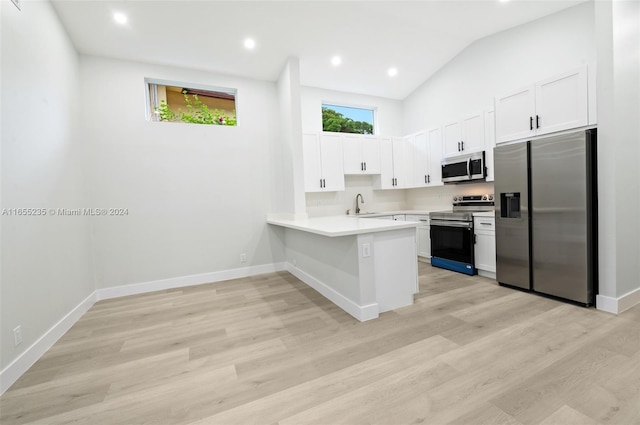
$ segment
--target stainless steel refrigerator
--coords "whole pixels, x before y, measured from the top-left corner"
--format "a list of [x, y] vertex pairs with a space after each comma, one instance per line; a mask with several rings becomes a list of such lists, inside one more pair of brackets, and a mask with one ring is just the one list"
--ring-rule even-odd
[[496, 147], [494, 153], [496, 206], [496, 230], [497, 280], [502, 285], [536, 292], [588, 306], [594, 305], [597, 288], [598, 261], [597, 250], [597, 199], [596, 130], [592, 129], [553, 137]]

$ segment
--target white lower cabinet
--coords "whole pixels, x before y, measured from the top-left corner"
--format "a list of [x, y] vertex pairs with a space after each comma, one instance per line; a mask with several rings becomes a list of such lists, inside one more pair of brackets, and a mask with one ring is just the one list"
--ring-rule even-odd
[[474, 217], [474, 228], [476, 244], [475, 247], [475, 265], [480, 275], [495, 277], [496, 267], [496, 253], [495, 230], [495, 217]]
[[418, 221], [422, 224], [417, 228], [418, 246], [418, 256], [429, 259], [431, 258], [430, 226], [429, 216], [417, 216]]

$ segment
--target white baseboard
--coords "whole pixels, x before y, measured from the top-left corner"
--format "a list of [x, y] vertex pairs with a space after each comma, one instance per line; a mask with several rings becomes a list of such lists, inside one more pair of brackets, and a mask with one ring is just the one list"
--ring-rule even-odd
[[3, 369], [0, 373], [0, 394], [2, 394], [12, 385], [75, 324], [93, 305], [96, 301], [96, 292], [94, 291], [54, 325], [12, 362]]
[[248, 267], [160, 280], [100, 289], [96, 290], [84, 300], [74, 308], [18, 357], [0, 372], [0, 395], [13, 385], [32, 365], [54, 345], [57, 340], [61, 337], [92, 307], [94, 303], [101, 300], [168, 289], [216, 282], [285, 270], [285, 263], [268, 264]]
[[377, 303], [361, 306], [339, 293], [329, 286], [289, 263], [286, 262], [285, 269], [293, 275], [305, 283], [338, 306], [351, 315], [360, 321], [365, 321], [377, 318], [379, 315], [379, 308]]
[[618, 313], [621, 313], [635, 306], [636, 305], [640, 304], [640, 288], [639, 288], [626, 294], [619, 298], [618, 307]]
[[97, 301], [125, 296], [183, 287], [217, 282], [285, 270], [285, 263], [268, 264], [201, 274], [178, 277], [134, 284], [117, 286], [104, 288], [97, 290]]
[[615, 314], [619, 314], [631, 308], [636, 305], [640, 304], [640, 288], [632, 291], [617, 298], [600, 295], [596, 295], [596, 307], [597, 309]]
[[615, 314], [619, 313], [618, 312], [618, 299], [611, 297], [600, 295], [596, 295], [596, 309], [607, 312]]
[[480, 276], [496, 280], [496, 273], [491, 271], [482, 270], [478, 269], [477, 271], [479, 276]]

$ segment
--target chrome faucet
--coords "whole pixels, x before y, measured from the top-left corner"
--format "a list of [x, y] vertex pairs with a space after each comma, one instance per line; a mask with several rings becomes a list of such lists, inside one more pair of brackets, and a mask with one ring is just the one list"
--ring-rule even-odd
[[358, 199], [358, 197], [363, 204], [364, 202], [364, 200], [361, 194], [360, 193], [356, 195], [356, 206], [355, 213], [358, 214], [360, 213], [360, 209]]

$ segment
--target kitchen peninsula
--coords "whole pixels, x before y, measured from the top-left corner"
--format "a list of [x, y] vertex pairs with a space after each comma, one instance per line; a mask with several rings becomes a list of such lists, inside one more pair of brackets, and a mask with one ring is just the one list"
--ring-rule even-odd
[[270, 224], [284, 228], [284, 241], [288, 271], [310, 286], [351, 315], [361, 321], [377, 318], [380, 313], [413, 304], [413, 296], [418, 290], [416, 239], [416, 228], [420, 223], [347, 216], [339, 216], [295, 219], [273, 215], [266, 220]]

